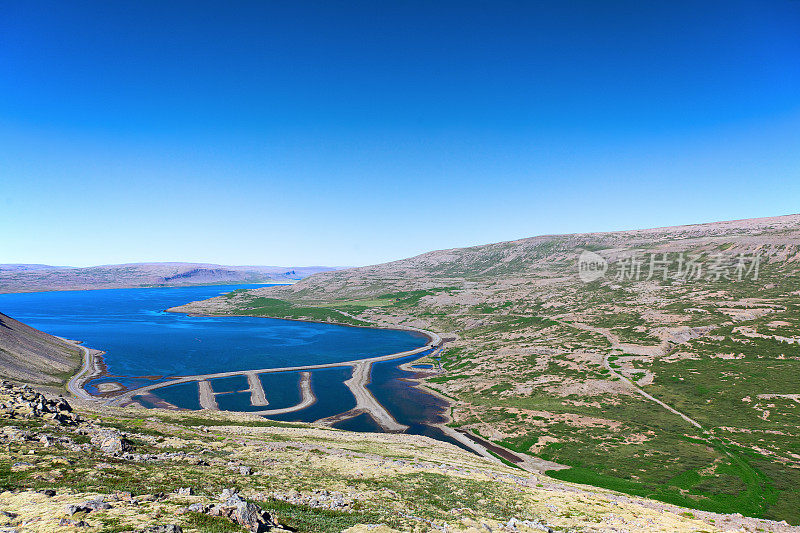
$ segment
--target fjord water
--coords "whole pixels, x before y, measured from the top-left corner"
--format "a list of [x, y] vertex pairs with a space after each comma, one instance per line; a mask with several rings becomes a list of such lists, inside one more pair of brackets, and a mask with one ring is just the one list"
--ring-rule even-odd
[[121, 289], [5, 294], [0, 295], [0, 311], [35, 328], [58, 336], [82, 341], [86, 346], [103, 350], [107, 373], [121, 383], [139, 377], [176, 376], [340, 362], [406, 351], [425, 345], [427, 339], [422, 335], [407, 331], [372, 329], [253, 317], [199, 317], [163, 311], [171, 307], [220, 295], [236, 289], [256, 287], [261, 285], [218, 285], [174, 288]]
[[[427, 338], [414, 332], [350, 327], [315, 323], [251, 317], [198, 317], [163, 311], [168, 308], [224, 294], [236, 289], [260, 287], [264, 285], [218, 285], [212, 286], [0, 294], [0, 311], [45, 332], [83, 342], [86, 346], [103, 350], [108, 375], [85, 384], [85, 390], [96, 395], [100, 383], [112, 381], [133, 389], [175, 376], [342, 362], [411, 350], [426, 345]], [[409, 426], [408, 433], [425, 435], [461, 446], [432, 424], [445, 422], [446, 402], [417, 388], [408, 379], [414, 374], [399, 369], [397, 365], [418, 359], [420, 355], [374, 364], [369, 389], [399, 422]], [[355, 399], [344, 383], [353, 374], [350, 367], [316, 369], [311, 373], [312, 387], [318, 401], [303, 410], [269, 417], [277, 420], [310, 422], [347, 411], [355, 406]], [[259, 375], [272, 409], [287, 407], [300, 401], [299, 372], [280, 372]], [[244, 412], [261, 409], [251, 406], [246, 378], [241, 375], [210, 380], [218, 399], [220, 409]], [[157, 389], [153, 395], [183, 409], [200, 409], [197, 381]], [[381, 431], [380, 427], [366, 414], [338, 423], [336, 427], [357, 431]], [[155, 406], [145, 398], [137, 397], [144, 406]]]

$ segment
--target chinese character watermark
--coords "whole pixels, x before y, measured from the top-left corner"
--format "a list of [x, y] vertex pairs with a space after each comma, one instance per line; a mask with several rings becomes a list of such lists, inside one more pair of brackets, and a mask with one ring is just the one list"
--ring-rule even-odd
[[596, 253], [589, 251], [583, 251], [579, 257], [578, 267], [580, 279], [586, 283], [597, 280], [605, 275], [608, 267], [608, 263], [603, 257]]
[[705, 257], [699, 254], [668, 252], [643, 254], [634, 252], [611, 263], [595, 252], [583, 251], [578, 258], [578, 271], [580, 279], [587, 283], [606, 277], [607, 272], [609, 278], [620, 282], [645, 280], [716, 281], [724, 280], [729, 281], [758, 280], [761, 259], [759, 254], [729, 254], [717, 253]]

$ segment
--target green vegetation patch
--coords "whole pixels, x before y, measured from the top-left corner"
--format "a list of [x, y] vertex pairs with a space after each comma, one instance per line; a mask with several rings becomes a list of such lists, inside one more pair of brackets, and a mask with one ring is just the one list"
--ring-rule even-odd
[[337, 533], [358, 524], [382, 523], [392, 526], [400, 525], [397, 519], [374, 511], [356, 510], [348, 512], [316, 508], [304, 505], [293, 504], [279, 500], [271, 500], [266, 502], [258, 502], [261, 507], [277, 516], [279, 522], [301, 531], [325, 533]]
[[329, 322], [359, 326], [369, 326], [370, 323], [350, 317], [337, 310], [325, 307], [296, 306], [289, 302], [275, 298], [257, 297], [237, 306], [234, 310], [234, 314], [301, 320], [309, 320], [323, 322]]

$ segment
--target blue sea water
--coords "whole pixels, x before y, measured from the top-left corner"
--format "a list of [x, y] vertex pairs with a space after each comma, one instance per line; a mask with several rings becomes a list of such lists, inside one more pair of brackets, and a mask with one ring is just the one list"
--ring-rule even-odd
[[158, 389], [158, 393], [157, 397], [166, 401], [174, 405], [179, 405], [182, 409], [197, 410], [201, 409], [199, 401], [199, 389], [198, 382], [193, 381], [186, 383], [182, 383]]
[[[249, 386], [244, 376], [234, 376], [240, 378], [244, 386], [239, 386], [229, 394], [217, 394], [216, 400], [220, 409], [230, 411], [255, 411], [267, 409], [278, 409], [290, 407], [300, 403], [302, 397], [300, 387], [300, 372], [279, 372], [264, 374], [258, 376], [269, 403], [269, 406], [252, 406], [250, 391], [244, 392]], [[211, 386], [214, 392], [218, 393], [234, 389], [224, 386], [229, 383], [221, 383], [225, 380], [230, 380], [234, 378], [220, 378], [211, 380]], [[159, 395], [158, 389], [154, 394]]]
[[233, 376], [218, 378], [211, 380], [212, 390], [217, 393], [243, 391], [249, 388], [246, 376], [242, 375]]
[[347, 411], [356, 406], [356, 399], [344, 382], [352, 376], [352, 369], [348, 367], [340, 367], [315, 370], [311, 372], [311, 386], [317, 399], [315, 403], [303, 410], [279, 415], [272, 415], [268, 417], [275, 420], [311, 422]]
[[171, 307], [223, 294], [239, 288], [251, 288], [257, 285], [218, 285], [174, 288], [157, 288], [0, 294], [0, 311], [35, 328], [59, 336], [82, 341], [86, 346], [103, 350], [108, 374], [116, 381], [138, 383], [137, 377], [175, 376], [339, 362], [399, 352], [423, 346], [428, 339], [414, 332], [349, 327], [324, 324], [252, 317], [197, 317], [163, 311]]

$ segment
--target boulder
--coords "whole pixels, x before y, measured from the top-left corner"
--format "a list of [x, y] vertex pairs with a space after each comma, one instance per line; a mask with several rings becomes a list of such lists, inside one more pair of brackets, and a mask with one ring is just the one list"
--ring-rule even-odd
[[83, 506], [94, 511], [99, 510], [105, 510], [110, 509], [113, 507], [108, 503], [100, 499], [96, 499], [94, 500], [90, 500], [83, 503], [82, 506]]
[[202, 513], [208, 513], [212, 506], [208, 504], [204, 504], [197, 502], [199, 503], [194, 503], [188, 506], [187, 510], [191, 512]]
[[252, 533], [263, 533], [280, 526], [269, 513], [265, 511], [258, 506], [241, 498], [238, 494], [234, 493], [227, 498], [224, 503], [216, 505], [210, 509], [209, 513], [213, 516], [223, 516], [242, 526]]
[[93, 511], [112, 509], [111, 505], [99, 499], [95, 499], [84, 502], [80, 504], [71, 504], [65, 507], [65, 513], [70, 516], [80, 512], [89, 513]]
[[118, 433], [111, 430], [98, 430], [91, 438], [91, 444], [99, 448], [104, 452], [108, 454], [116, 455], [133, 450], [130, 444]]
[[65, 510], [65, 514], [72, 516], [77, 513], [83, 512], [88, 514], [92, 509], [82, 504], [71, 504], [66, 506]]

